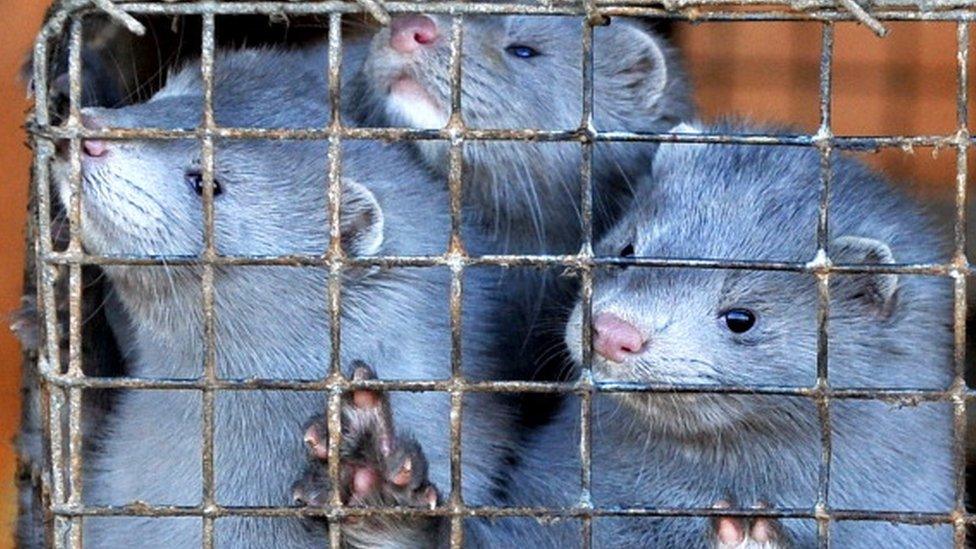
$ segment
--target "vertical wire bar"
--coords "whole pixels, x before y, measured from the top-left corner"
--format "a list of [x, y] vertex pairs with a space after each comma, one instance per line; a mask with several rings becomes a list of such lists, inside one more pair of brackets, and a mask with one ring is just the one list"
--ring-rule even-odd
[[[50, 457], [50, 498], [44, 510], [46, 540], [54, 547], [60, 546], [54, 530], [59, 519], [52, 512], [51, 503], [63, 501], [63, 461], [58, 457], [61, 452], [60, 408], [56, 400], [57, 389], [46, 379], [46, 375], [60, 370], [59, 330], [54, 288], [58, 270], [57, 265], [43, 259], [53, 251], [53, 239], [51, 219], [51, 181], [50, 163], [56, 150], [52, 139], [40, 136], [35, 132], [32, 137], [35, 148], [34, 171], [37, 199], [38, 242], [34, 246], [39, 256], [37, 272], [38, 297], [44, 319], [45, 342], [38, 358], [37, 373], [41, 390], [42, 422], [40, 426], [45, 447]], [[32, 78], [35, 91], [34, 118], [39, 127], [50, 127], [48, 83], [48, 38], [35, 41], [33, 52], [33, 73]]]
[[[38, 353], [35, 375], [38, 379], [39, 397], [39, 405], [41, 412], [39, 428], [42, 434], [42, 450], [53, 457], [55, 451], [52, 440], [54, 433], [50, 428], [51, 420], [59, 415], [53, 408], [52, 392], [58, 389], [52, 385], [45, 376], [52, 374], [59, 360], [57, 316], [55, 305], [54, 288], [57, 267], [41, 260], [51, 250], [50, 203], [49, 189], [51, 184], [49, 165], [54, 149], [53, 142], [39, 137], [34, 143], [36, 155], [34, 176], [36, 185], [35, 192], [38, 196], [37, 209], [37, 218], [47, 220], [39, 224], [36, 235], [40, 242], [35, 242], [37, 291], [40, 308], [38, 314], [44, 317], [45, 335], [44, 342]], [[50, 527], [55, 521], [50, 504], [53, 497], [54, 487], [62, 481], [61, 473], [51, 460], [50, 475], [48, 501], [44, 501], [45, 496], [42, 488], [41, 500], [45, 505], [45, 538], [49, 543], [53, 543], [53, 533]], [[45, 197], [40, 197], [40, 188], [44, 189]], [[43, 462], [35, 465], [43, 467]]]
[[[51, 384], [49, 388], [49, 403], [48, 424], [51, 461], [52, 491], [51, 503], [59, 505], [67, 503], [67, 471], [65, 451], [64, 412], [67, 405], [66, 388]], [[59, 278], [61, 268], [56, 265], [45, 263], [42, 281], [44, 308], [47, 313], [47, 372], [63, 373], [63, 367], [60, 343], [60, 322], [58, 315], [55, 287]], [[48, 162], [54, 154], [54, 147], [48, 142], [48, 158], [43, 167], [44, 173], [48, 175], [48, 179], [40, 183], [44, 206], [41, 222], [42, 226], [46, 225], [45, 249], [52, 251], [54, 238], [50, 214], [50, 175]], [[67, 541], [64, 534], [67, 529], [70, 535], [68, 519], [62, 515], [55, 515], [53, 520], [52, 543], [54, 547], [65, 547]], [[46, 118], [48, 105], [46, 101], [42, 108]], [[68, 153], [78, 154], [78, 150], [74, 149]]]
[[832, 153], [831, 106], [831, 77], [834, 35], [834, 23], [826, 22], [822, 28], [822, 47], [820, 65], [820, 126], [817, 138], [817, 144], [821, 154], [821, 186], [817, 232], [818, 253], [817, 258], [824, 268], [816, 274], [818, 298], [816, 313], [818, 338], [817, 345], [817, 369], [816, 396], [821, 432], [821, 452], [818, 476], [818, 493], [814, 512], [818, 526], [818, 546], [825, 549], [830, 547], [829, 485], [830, 481], [831, 445], [830, 402], [828, 371], [828, 339], [830, 298], [829, 293], [829, 202], [832, 173], [830, 162]]
[[461, 214], [463, 162], [462, 155], [463, 140], [461, 135], [465, 129], [461, 108], [462, 49], [463, 45], [463, 18], [459, 15], [452, 15], [450, 63], [451, 111], [448, 126], [451, 136], [448, 179], [451, 223], [451, 230], [448, 254], [451, 276], [450, 298], [451, 364], [450, 457], [451, 489], [449, 500], [451, 509], [450, 544], [452, 548], [460, 549], [464, 543], [464, 536], [462, 514], [464, 507], [462, 488], [462, 452], [461, 448], [463, 395], [464, 381], [461, 361], [462, 357], [461, 345], [463, 281], [464, 260], [466, 256], [461, 234]]
[[203, 491], [202, 544], [204, 549], [212, 549], [214, 545], [214, 513], [216, 509], [214, 471], [214, 458], [215, 390], [213, 386], [217, 380], [216, 361], [214, 283], [214, 261], [216, 257], [214, 207], [214, 148], [213, 137], [215, 122], [213, 93], [214, 79], [215, 22], [213, 12], [202, 14], [201, 71], [203, 86], [203, 131], [201, 139], [201, 148], [203, 187], [204, 240], [202, 284], [202, 298], [205, 348], [204, 365], [204, 388], [202, 393], [203, 419], [202, 427], [203, 433], [202, 465]]
[[[81, 473], [82, 467], [81, 388], [73, 387], [69, 389], [68, 424], [69, 488], [68, 503], [74, 507], [82, 504], [82, 490]], [[69, 264], [69, 329], [68, 376], [77, 379], [83, 378], [82, 363], [81, 311], [82, 295], [82, 266], [77, 260]], [[78, 16], [71, 21], [68, 50], [69, 58], [69, 126], [79, 129], [83, 128], [81, 115], [82, 85], [82, 17]], [[81, 205], [82, 195], [81, 138], [76, 135], [70, 139], [70, 178], [69, 231], [70, 237], [67, 251], [82, 254], [81, 235]], [[82, 516], [76, 516], [71, 519], [70, 541], [73, 549], [82, 549]]]
[[969, 266], [966, 250], [966, 190], [968, 175], [968, 81], [969, 27], [967, 22], [958, 22], [957, 27], [957, 73], [956, 110], [957, 114], [956, 161], [956, 211], [954, 227], [955, 246], [952, 273], [954, 285], [954, 369], [955, 377], [952, 389], [954, 440], [955, 491], [954, 520], [954, 544], [957, 549], [967, 548], [966, 499], [966, 437], [967, 429], [965, 372], [966, 368], [967, 275]]
[[596, 133], [593, 121], [593, 55], [593, 25], [600, 19], [592, 2], [587, 1], [587, 16], [582, 22], [581, 57], [582, 97], [581, 127], [584, 138], [581, 143], [580, 188], [581, 197], [580, 204], [582, 241], [579, 258], [587, 267], [581, 270], [582, 300], [582, 328], [583, 370], [580, 377], [581, 390], [580, 397], [580, 436], [579, 447], [581, 467], [581, 490], [579, 506], [586, 511], [581, 518], [582, 547], [587, 548], [592, 547], [592, 507], [591, 480], [592, 476], [591, 447], [592, 400], [593, 396], [591, 323], [593, 282], [592, 270], [589, 264], [593, 257], [592, 244], [592, 185], [593, 143]]
[[[327, 396], [327, 421], [329, 428], [329, 438], [328, 471], [332, 486], [330, 505], [334, 510], [342, 508], [340, 473], [341, 464], [338, 449], [341, 444], [341, 428], [342, 376], [340, 358], [341, 279], [343, 266], [344, 254], [341, 244], [340, 224], [341, 216], [341, 86], [340, 78], [342, 53], [341, 23], [342, 13], [330, 13], [329, 18], [328, 59], [328, 88], [330, 107], [330, 126], [327, 185], [330, 239], [326, 257], [329, 261], [328, 292], [328, 309], [330, 320], [330, 366], [325, 379], [333, 384]], [[341, 517], [332, 512], [329, 516], [329, 546], [337, 549], [342, 547]]]

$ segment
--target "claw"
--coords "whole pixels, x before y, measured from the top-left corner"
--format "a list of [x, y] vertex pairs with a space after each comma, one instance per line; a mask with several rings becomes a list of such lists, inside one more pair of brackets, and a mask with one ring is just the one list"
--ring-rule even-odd
[[328, 496], [328, 484], [323, 484], [321, 480], [312, 475], [307, 475], [303, 479], [293, 484], [292, 489], [292, 501], [295, 506], [325, 506]]
[[436, 508], [438, 499], [438, 494], [436, 490], [433, 486], [428, 486], [425, 491], [423, 495], [423, 501], [425, 501], [429, 509], [433, 510]]
[[329, 453], [327, 438], [319, 427], [319, 422], [313, 422], [306, 430], [304, 437], [304, 442], [314, 457], [320, 460], [327, 460]]
[[[355, 390], [352, 399], [355, 406], [362, 409], [368, 409], [378, 407], [381, 403], [382, 399], [379, 393], [371, 390]], [[355, 381], [364, 381], [376, 378], [375, 372], [367, 365], [361, 362], [357, 361], [353, 371], [352, 378]]]
[[412, 470], [413, 466], [412, 461], [409, 457], [404, 460], [397, 472], [391, 480], [396, 485], [402, 487], [407, 486], [410, 482], [412, 478]]

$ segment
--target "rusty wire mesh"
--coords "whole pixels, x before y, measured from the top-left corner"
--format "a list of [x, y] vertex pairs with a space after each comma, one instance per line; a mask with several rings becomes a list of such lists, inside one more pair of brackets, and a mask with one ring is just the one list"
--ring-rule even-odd
[[[976, 522], [965, 506], [966, 401], [976, 395], [964, 385], [967, 275], [973, 274], [965, 253], [967, 154], [972, 141], [967, 125], [969, 23], [976, 18], [972, 0], [924, 4], [884, 0], [865, 11], [853, 2], [812, 1], [779, 4], [756, 0], [684, 0], [657, 5], [646, 1], [595, 0], [533, 3], [444, 2], [184, 2], [66, 1], [53, 11], [34, 45], [35, 107], [28, 127], [35, 152], [36, 254], [38, 297], [46, 337], [36, 364], [47, 403], [45, 432], [51, 463], [41, 489], [50, 494], [48, 539], [55, 547], [81, 548], [83, 518], [102, 516], [201, 517], [204, 547], [214, 547], [214, 519], [231, 516], [282, 517], [318, 516], [328, 519], [331, 546], [340, 546], [342, 518], [370, 514], [449, 516], [452, 548], [464, 545], [463, 520], [470, 517], [549, 517], [581, 520], [584, 546], [592, 545], [592, 518], [609, 516], [751, 516], [816, 519], [820, 547], [830, 547], [830, 523], [837, 520], [876, 520], [910, 524], [951, 524], [956, 548], [966, 547], [967, 527]], [[330, 505], [322, 508], [230, 507], [216, 501], [213, 454], [215, 392], [273, 389], [327, 392], [330, 446], [340, 443], [340, 395], [353, 388], [448, 392], [451, 396], [451, 484], [446, 504], [434, 509], [344, 507], [335, 481]], [[629, 141], [809, 146], [821, 153], [821, 186], [817, 232], [818, 253], [807, 262], [596, 257], [592, 250], [592, 148], [596, 142]], [[817, 381], [811, 386], [725, 386], [595, 381], [591, 373], [590, 317], [594, 269], [614, 265], [653, 267], [744, 269], [807, 273], [817, 278]], [[805, 508], [753, 509], [594, 507], [589, 499], [592, 394], [631, 391], [803, 396], [817, 402], [822, 442], [816, 502]], [[616, 15], [716, 21], [820, 20], [820, 126], [815, 134], [775, 135], [687, 135], [601, 131], [593, 125], [593, 27]], [[954, 256], [945, 264], [833, 265], [828, 256], [828, 207], [832, 150], [875, 149], [912, 146], [954, 147], [956, 154]], [[947, 390], [893, 389], [832, 389], [829, 382], [828, 347], [829, 278], [833, 274], [873, 272], [942, 276], [954, 282], [954, 384]], [[176, 257], [94, 255], [83, 250], [80, 237], [81, 140], [85, 139], [197, 139], [201, 143], [205, 240], [201, 255]], [[881, 35], [884, 21], [940, 20], [957, 22], [956, 131], [948, 135], [834, 136], [831, 126], [831, 76], [835, 21], [860, 20]], [[92, 506], [82, 503], [82, 393], [83, 389], [193, 389], [203, 393], [203, 499], [198, 506]], [[194, 379], [86, 378], [81, 365], [81, 270], [83, 265], [161, 265], [202, 265], [205, 352], [204, 376]], [[580, 127], [558, 131], [468, 129], [461, 117], [461, 55], [464, 14], [533, 14], [582, 16], [583, 90]], [[577, 382], [466, 381], [461, 374], [461, 310], [464, 268], [485, 265], [512, 267], [563, 266], [578, 272], [582, 283], [584, 367]], [[831, 508], [828, 490], [831, 471], [830, 399], [881, 399], [908, 404], [924, 401], [948, 402], [954, 406], [955, 503], [951, 513], [877, 512]], [[194, 15], [202, 17], [202, 74], [204, 85], [204, 117], [198, 129], [85, 129], [80, 116], [82, 24], [85, 16], [101, 9], [138, 33], [140, 25], [133, 15], [157, 14]], [[461, 237], [462, 144], [475, 140], [576, 141], [583, 151], [580, 172], [583, 244], [577, 255], [467, 255]], [[566, 508], [467, 506], [461, 496], [461, 399], [465, 392], [575, 393], [581, 399], [580, 476], [582, 491], [577, 505]], [[230, 256], [218, 254], [214, 244], [214, 139], [326, 139], [329, 144], [328, 192], [331, 246], [320, 255]], [[218, 128], [213, 111], [214, 16], [227, 14], [317, 14], [329, 16], [328, 79], [332, 118], [327, 127], [295, 129]], [[226, 265], [328, 266], [332, 356], [329, 374], [321, 381], [217, 378], [213, 270]], [[339, 181], [342, 140], [449, 140], [451, 235], [447, 251], [435, 256], [345, 257], [339, 241]], [[342, 16], [366, 10], [382, 23], [390, 13], [419, 12], [451, 14], [451, 115], [445, 129], [431, 130], [344, 127], [339, 115]], [[339, 362], [341, 271], [356, 266], [401, 267], [446, 267], [450, 268], [451, 379], [437, 381], [350, 381], [341, 375]], [[52, 246], [50, 163], [57, 140], [69, 141], [72, 200], [66, 206], [70, 227], [70, 244], [61, 252]], [[70, 109], [65, 123], [55, 124], [48, 110], [49, 43], [69, 32]], [[69, 269], [69, 331], [67, 365], [61, 365], [55, 282], [61, 268]], [[339, 479], [339, 457], [330, 451], [328, 469], [331, 479]]]

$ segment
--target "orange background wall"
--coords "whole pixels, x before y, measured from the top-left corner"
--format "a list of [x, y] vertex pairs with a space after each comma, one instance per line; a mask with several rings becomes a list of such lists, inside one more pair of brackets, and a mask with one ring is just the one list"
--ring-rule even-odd
[[[954, 125], [955, 30], [952, 24], [895, 24], [891, 36], [881, 41], [860, 27], [844, 24], [837, 30], [834, 109], [835, 130], [839, 133], [949, 133]], [[684, 48], [704, 118], [733, 113], [769, 121], [790, 122], [810, 131], [817, 125], [819, 25], [787, 23], [759, 24], [714, 23], [694, 26], [678, 24], [677, 41]], [[19, 300], [23, 254], [22, 236], [28, 179], [29, 153], [21, 127], [28, 102], [16, 74], [39, 24], [45, 4], [42, 0], [0, 0], [0, 169], [3, 176], [0, 193], [0, 316], [16, 308]], [[18, 420], [20, 356], [18, 346], [3, 322], [0, 328], [0, 547], [11, 546], [10, 528], [16, 514], [13, 481], [14, 463], [11, 440]], [[933, 158], [932, 151], [903, 152], [899, 150], [866, 157], [891, 175], [918, 181], [915, 189], [920, 197], [935, 200], [951, 197], [953, 158], [948, 152]]]
[[0, 318], [5, 319], [0, 324], [0, 547], [12, 547], [12, 527], [16, 514], [16, 495], [13, 483], [15, 464], [12, 441], [19, 419], [19, 386], [20, 352], [18, 344], [7, 327], [7, 314], [18, 306], [21, 288], [24, 245], [23, 238], [29, 171], [30, 153], [25, 144], [25, 135], [21, 128], [28, 105], [24, 87], [18, 77], [19, 68], [40, 24], [46, 4], [38, 0], [0, 0]]

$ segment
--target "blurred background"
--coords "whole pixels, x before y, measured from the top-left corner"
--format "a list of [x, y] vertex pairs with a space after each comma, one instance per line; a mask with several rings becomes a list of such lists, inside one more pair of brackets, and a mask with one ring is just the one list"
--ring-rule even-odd
[[[836, 135], [945, 135], [955, 131], [956, 43], [955, 23], [895, 23], [884, 40], [853, 24], [838, 24], [835, 43], [833, 118]], [[697, 93], [697, 100], [705, 121], [726, 115], [740, 115], [761, 121], [791, 124], [812, 132], [819, 122], [818, 83], [820, 44], [819, 23], [729, 23], [673, 24], [671, 37], [682, 50]], [[0, 0], [0, 163], [3, 173], [0, 192], [0, 314], [5, 320], [19, 305], [24, 254], [23, 228], [25, 220], [30, 157], [22, 127], [29, 104], [18, 72], [47, 5], [39, 0]], [[0, 326], [0, 547], [13, 546], [11, 534], [16, 514], [13, 441], [19, 418], [20, 350], [5, 321]], [[917, 149], [912, 151], [898, 149], [858, 154], [906, 186], [918, 199], [934, 204], [951, 203], [954, 186], [955, 155], [952, 150]]]
[[9, 314], [19, 306], [23, 274], [22, 269], [24, 254], [23, 226], [25, 221], [30, 160], [31, 156], [22, 127], [28, 107], [27, 94], [18, 74], [34, 35], [42, 20], [46, 2], [35, 0], [0, 0], [0, 165], [2, 172], [0, 176], [0, 317], [4, 320], [0, 325], [0, 547], [13, 547], [12, 528], [16, 515], [16, 494], [14, 486], [16, 463], [13, 450], [13, 440], [19, 419], [20, 348], [7, 326]]

